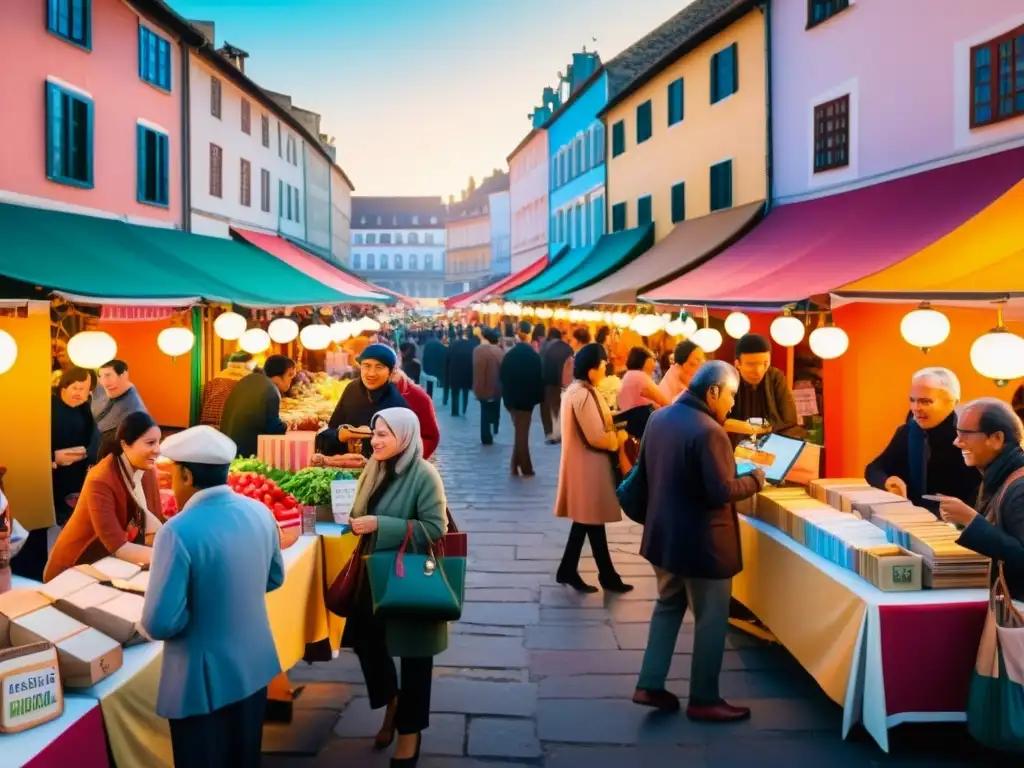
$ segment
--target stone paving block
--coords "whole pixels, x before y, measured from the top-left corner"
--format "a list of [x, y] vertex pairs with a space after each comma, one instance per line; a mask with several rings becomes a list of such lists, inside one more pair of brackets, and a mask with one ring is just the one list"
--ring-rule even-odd
[[[630, 766], [648, 766], [652, 768], [708, 768], [709, 764], [706, 759], [704, 747], [585, 747], [556, 744], [546, 748], [545, 768], [626, 768]], [[735, 763], [729, 768], [736, 768], [744, 763]]]
[[603, 625], [590, 625], [578, 626], [553, 624], [526, 627], [525, 644], [528, 649], [549, 650], [611, 650], [619, 647], [611, 627]]
[[[538, 683], [538, 697], [544, 699], [620, 699], [627, 700], [632, 697], [637, 683], [637, 673], [631, 674], [594, 674], [565, 677], [561, 676], [553, 676], [540, 679]], [[688, 695], [689, 686], [687, 681], [675, 681], [669, 680], [666, 687], [677, 695], [683, 697]]]
[[473, 602], [464, 605], [461, 622], [464, 623], [519, 627], [539, 623], [539, 605], [531, 603], [503, 603], [499, 602], [491, 603]]
[[522, 759], [537, 758], [542, 754], [540, 742], [537, 737], [535, 724], [532, 720], [488, 718], [474, 718], [470, 721], [469, 728], [467, 752], [470, 756], [516, 758]]
[[457, 634], [491, 636], [518, 637], [523, 637], [524, 633], [522, 627], [510, 626], [497, 626], [460, 622], [450, 624], [449, 630], [451, 634]]
[[342, 711], [353, 697], [357, 695], [365, 696], [365, 686], [334, 683], [313, 682], [302, 684], [300, 692], [294, 700], [294, 708], [299, 709], [314, 709]]
[[454, 634], [450, 636], [448, 649], [434, 659], [437, 666], [491, 668], [508, 668], [525, 667], [527, 663], [527, 655], [522, 639], [498, 637], [478, 637]]
[[[555, 562], [560, 561], [563, 555], [564, 547], [552, 546], [521, 546], [516, 547], [516, 559], [521, 560], [528, 560], [553, 561]], [[589, 542], [584, 547], [584, 552], [589, 554]]]
[[482, 545], [515, 546], [519, 547], [526, 546], [543, 546], [545, 535], [538, 533], [530, 533], [516, 532], [514, 533], [475, 533], [471, 538], [470, 547]]
[[313, 709], [295, 709], [291, 723], [268, 723], [264, 725], [261, 748], [262, 752], [311, 755], [316, 755], [329, 738], [340, 714], [336, 711]]
[[478, 545], [474, 546], [471, 538], [468, 556], [471, 561], [514, 560], [516, 555], [516, 547], [512, 545], [505, 546], [493, 545]]
[[476, 589], [466, 589], [465, 596], [465, 602], [533, 603], [538, 602], [539, 598], [539, 591], [527, 588], [478, 588]]
[[609, 606], [609, 611], [613, 621], [619, 623], [636, 623], [649, 624], [655, 603], [652, 599], [647, 601], [637, 601], [621, 602], [615, 603]]
[[515, 573], [538, 574], [554, 574], [558, 565], [552, 561], [544, 560], [500, 560], [496, 559], [476, 560], [471, 553], [470, 557], [467, 562], [467, 568], [477, 573]]
[[[642, 650], [646, 648], [649, 630], [649, 623], [613, 623], [612, 627], [620, 648], [624, 650]], [[770, 643], [765, 643], [736, 630], [730, 630], [726, 638], [726, 648], [733, 650], [765, 648], [771, 647]], [[694, 625], [684, 623], [680, 631], [675, 648], [675, 653], [692, 653], [694, 638]]]
[[[627, 583], [631, 583], [633, 577], [649, 577], [651, 573], [651, 567], [648, 563], [620, 562], [613, 558], [614, 565], [616, 570], [623, 578]], [[584, 580], [596, 582], [596, 579], [589, 574], [597, 574], [597, 569], [596, 562], [590, 558], [584, 558], [580, 560], [579, 573], [584, 576]]]
[[384, 709], [372, 710], [369, 705], [369, 699], [365, 697], [359, 697], [351, 700], [342, 712], [334, 729], [335, 736], [347, 739], [354, 739], [372, 738], [377, 734], [383, 721]]
[[540, 591], [541, 596], [540, 600], [541, 606], [567, 608], [605, 608], [606, 598], [611, 598], [603, 592], [588, 594], [579, 593], [567, 586], [558, 585], [556, 586], [541, 586]]
[[466, 578], [466, 590], [481, 588], [526, 588], [536, 590], [544, 586], [550, 586], [555, 584], [553, 573], [530, 574], [512, 573], [489, 573], [472, 570], [468, 570]]
[[289, 678], [293, 683], [312, 682], [332, 682], [362, 684], [364, 681], [358, 660], [350, 650], [342, 650], [338, 657], [328, 662], [319, 662], [311, 664], [300, 662], [288, 672]]
[[558, 608], [540, 607], [540, 624], [591, 624], [595, 623], [602, 624], [609, 622], [609, 612], [603, 608]]
[[460, 756], [465, 754], [466, 717], [458, 714], [431, 714], [429, 728], [423, 732], [421, 753], [425, 755], [453, 755]]
[[490, 682], [452, 678], [444, 678], [434, 681], [432, 688], [432, 710], [437, 712], [516, 717], [532, 717], [536, 714], [537, 698], [537, 685], [533, 683]]
[[447, 678], [458, 679], [479, 680], [493, 682], [510, 682], [517, 683], [529, 681], [529, 671], [524, 668], [505, 668], [483, 669], [468, 667], [447, 667], [435, 665], [433, 674], [435, 679]]

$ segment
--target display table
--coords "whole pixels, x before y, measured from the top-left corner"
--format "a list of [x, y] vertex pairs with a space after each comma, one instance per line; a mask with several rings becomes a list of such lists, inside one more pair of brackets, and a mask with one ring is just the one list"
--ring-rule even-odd
[[853, 573], [820, 557], [768, 524], [740, 515], [740, 532], [745, 568], [733, 581], [733, 595], [764, 623], [834, 701], [843, 707], [843, 738], [858, 720], [884, 750], [888, 752], [888, 729], [903, 722], [964, 722], [968, 687], [985, 618], [988, 591], [972, 589], [883, 592]]
[[[352, 555], [358, 543], [358, 536], [351, 533], [348, 525], [341, 525], [334, 523], [317, 523], [316, 530], [321, 537], [324, 560], [324, 584], [328, 587], [332, 584]], [[339, 651], [345, 621], [343, 618], [327, 612], [330, 644], [333, 651]]]
[[109, 764], [103, 720], [99, 705], [95, 699], [73, 694], [65, 694], [64, 711], [61, 717], [35, 728], [15, 734], [0, 735], [0, 765], [30, 768], [66, 768], [73, 765], [77, 768], [109, 768]]

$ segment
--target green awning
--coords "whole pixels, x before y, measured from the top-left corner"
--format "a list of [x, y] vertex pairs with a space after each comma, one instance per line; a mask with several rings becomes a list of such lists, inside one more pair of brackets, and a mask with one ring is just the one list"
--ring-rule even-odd
[[[641, 227], [604, 235], [592, 246], [572, 251], [509, 297], [513, 300], [521, 302], [534, 302], [557, 301], [568, 298], [571, 294], [604, 278], [631, 262], [650, 248], [654, 242], [654, 228], [652, 223]], [[556, 270], [558, 265], [571, 259], [572, 263], [565, 263], [564, 269]], [[582, 255], [577, 258], [572, 258], [582, 250]], [[546, 275], [551, 278], [539, 283]]]
[[525, 296], [546, 291], [582, 265], [596, 245], [590, 245], [566, 251], [562, 246], [561, 256], [556, 258], [539, 274], [518, 288], [504, 295], [505, 301], [521, 301]]
[[122, 221], [0, 203], [0, 276], [70, 295], [101, 300], [152, 300], [189, 302], [199, 299], [258, 307], [361, 303], [361, 298], [341, 293], [324, 285], [258, 248], [231, 240], [192, 234], [170, 229], [127, 224]]

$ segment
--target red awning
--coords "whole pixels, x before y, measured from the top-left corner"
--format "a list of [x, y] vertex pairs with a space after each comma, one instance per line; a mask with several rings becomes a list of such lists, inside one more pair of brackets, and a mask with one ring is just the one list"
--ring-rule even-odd
[[502, 278], [495, 282], [483, 288], [456, 298], [452, 306], [460, 308], [464, 308], [493, 296], [500, 296], [524, 284], [538, 275], [547, 265], [549, 259], [546, 255], [533, 263], [516, 273]]
[[384, 303], [388, 301], [389, 296], [399, 297], [348, 274], [298, 247], [279, 236], [233, 227], [232, 231], [254, 246], [279, 258], [290, 266], [329, 287], [349, 295], [359, 297], [369, 303]]
[[892, 266], [942, 238], [985, 209], [1024, 177], [1024, 148], [1019, 148], [835, 195], [776, 207], [750, 234], [703, 265], [642, 296], [648, 301], [728, 305], [781, 305], [820, 295]]

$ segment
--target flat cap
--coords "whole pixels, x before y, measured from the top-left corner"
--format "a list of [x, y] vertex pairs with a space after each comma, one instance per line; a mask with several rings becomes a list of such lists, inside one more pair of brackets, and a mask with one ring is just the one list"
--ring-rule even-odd
[[190, 428], [167, 438], [162, 442], [161, 451], [163, 457], [177, 463], [190, 463], [216, 465], [227, 465], [236, 457], [237, 449], [235, 442], [219, 431], [207, 424]]

